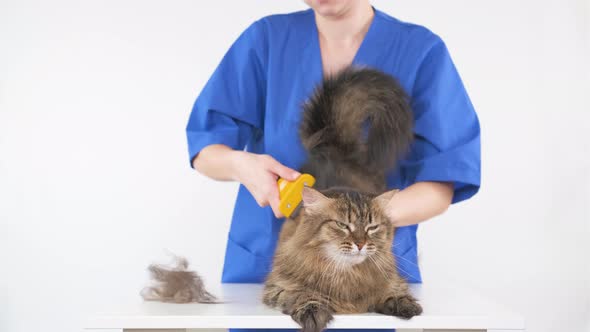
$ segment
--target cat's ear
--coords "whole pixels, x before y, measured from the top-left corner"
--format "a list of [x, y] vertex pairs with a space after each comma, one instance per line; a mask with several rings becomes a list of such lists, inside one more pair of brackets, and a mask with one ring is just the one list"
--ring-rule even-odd
[[388, 191], [374, 198], [373, 201], [377, 203], [380, 207], [385, 208], [395, 194], [396, 194], [401, 190], [396, 189], [395, 189]]
[[311, 208], [321, 206], [329, 202], [330, 199], [318, 191], [309, 187], [304, 187], [302, 193], [302, 199], [303, 207], [307, 208]]

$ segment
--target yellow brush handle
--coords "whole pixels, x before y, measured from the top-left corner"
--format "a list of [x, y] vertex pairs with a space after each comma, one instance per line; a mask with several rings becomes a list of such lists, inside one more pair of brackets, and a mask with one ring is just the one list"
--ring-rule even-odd
[[303, 174], [294, 181], [290, 182], [283, 179], [282, 178], [278, 180], [280, 202], [279, 207], [280, 212], [287, 217], [290, 217], [294, 210], [300, 203], [302, 199], [302, 192], [304, 186], [311, 187], [315, 184], [315, 178], [309, 174]]

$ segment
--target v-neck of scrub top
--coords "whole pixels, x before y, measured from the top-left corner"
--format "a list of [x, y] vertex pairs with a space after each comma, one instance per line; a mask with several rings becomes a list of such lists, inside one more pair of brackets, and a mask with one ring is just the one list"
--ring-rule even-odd
[[[363, 65], [374, 66], [378, 63], [381, 53], [377, 52], [377, 45], [380, 38], [379, 30], [382, 17], [380, 12], [372, 6], [373, 14], [374, 14], [368, 29], [354, 55], [351, 65]], [[319, 31], [315, 17], [315, 12], [311, 9], [308, 10], [311, 20], [309, 25], [311, 34], [311, 38], [308, 44], [308, 50], [312, 59], [311, 71], [313, 72], [314, 80], [317, 83], [325, 78], [319, 37]]]

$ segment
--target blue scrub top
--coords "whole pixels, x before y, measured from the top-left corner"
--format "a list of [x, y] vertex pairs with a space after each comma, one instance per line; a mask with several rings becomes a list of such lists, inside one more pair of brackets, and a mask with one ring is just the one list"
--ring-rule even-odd
[[[301, 118], [302, 104], [323, 77], [322, 63], [313, 9], [293, 13], [264, 17], [247, 28], [231, 46], [196, 100], [186, 128], [190, 161], [209, 144], [223, 144], [235, 149], [241, 149], [260, 154], [269, 154], [286, 166], [297, 169], [305, 162], [306, 154], [298, 136], [298, 128]], [[415, 139], [410, 152], [388, 176], [389, 188], [404, 188], [418, 181], [448, 181], [454, 183], [454, 203], [470, 198], [478, 191], [480, 183], [480, 129], [477, 116], [447, 49], [440, 37], [422, 26], [401, 21], [375, 9], [374, 19], [353, 61], [354, 64], [373, 67], [396, 77], [409, 94], [415, 121]], [[270, 207], [260, 208], [245, 187], [240, 185], [230, 228], [222, 277], [222, 282], [262, 283], [270, 268], [280, 229], [285, 220], [275, 218]], [[400, 274], [410, 282], [422, 282], [417, 262], [416, 225], [397, 228], [393, 248]]]

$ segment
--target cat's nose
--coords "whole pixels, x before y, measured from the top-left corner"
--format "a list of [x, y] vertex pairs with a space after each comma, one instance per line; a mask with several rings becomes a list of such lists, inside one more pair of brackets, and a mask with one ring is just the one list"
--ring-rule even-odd
[[358, 250], [359, 250], [363, 249], [362, 248], [365, 244], [365, 242], [355, 242], [356, 246], [357, 244]]

